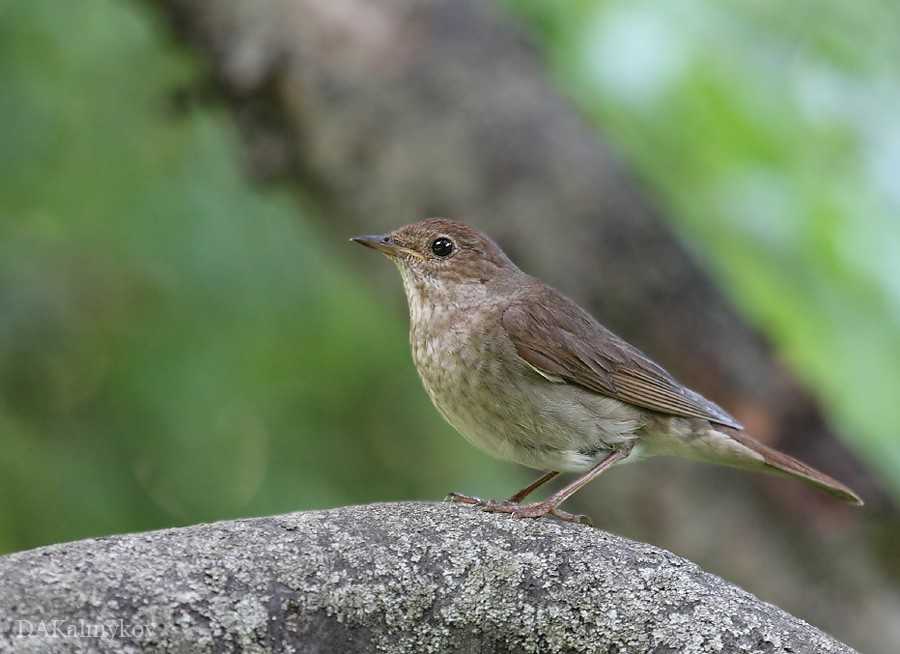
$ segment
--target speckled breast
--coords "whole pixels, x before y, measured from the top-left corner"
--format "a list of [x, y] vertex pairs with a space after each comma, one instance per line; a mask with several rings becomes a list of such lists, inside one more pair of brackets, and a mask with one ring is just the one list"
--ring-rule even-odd
[[509, 353], [502, 352], [502, 343], [496, 332], [499, 324], [488, 330], [483, 322], [460, 324], [457, 316], [442, 316], [437, 312], [426, 321], [417, 321], [410, 329], [410, 340], [413, 359], [426, 391], [437, 409], [467, 440], [498, 457], [516, 460], [510, 440], [516, 440], [515, 435], [510, 433], [509, 405], [521, 406], [521, 400], [515, 397], [515, 388], [510, 382], [510, 372], [506, 368]]

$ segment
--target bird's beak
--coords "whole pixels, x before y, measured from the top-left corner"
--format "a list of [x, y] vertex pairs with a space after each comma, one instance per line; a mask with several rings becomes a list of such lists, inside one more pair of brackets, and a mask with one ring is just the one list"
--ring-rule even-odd
[[353, 237], [349, 240], [381, 252], [390, 257], [395, 257], [402, 253], [410, 255], [417, 258], [422, 259], [422, 255], [408, 248], [403, 247], [395, 243], [389, 234], [382, 234], [378, 235], [363, 235]]
[[353, 237], [349, 240], [355, 242], [367, 247], [377, 250], [389, 256], [394, 256], [398, 253], [398, 249], [388, 234], [377, 234], [373, 235], [362, 235]]

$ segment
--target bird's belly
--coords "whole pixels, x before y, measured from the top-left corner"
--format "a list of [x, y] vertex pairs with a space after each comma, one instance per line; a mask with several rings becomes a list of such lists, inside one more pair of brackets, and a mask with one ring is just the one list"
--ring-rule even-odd
[[478, 405], [460, 403], [461, 398], [446, 394], [436, 394], [431, 398], [436, 407], [446, 420], [470, 443], [497, 458], [540, 469], [569, 468], [562, 464], [566, 457], [563, 450], [542, 441], [542, 432], [523, 419], [522, 413], [515, 415], [508, 408], [510, 404], [488, 404], [484, 402]]
[[[579, 471], [586, 470], [612, 450], [632, 440], [641, 423], [639, 411], [614, 399], [598, 395], [572, 385], [551, 383], [532, 371], [508, 370], [507, 365], [521, 365], [504, 357], [456, 353], [452, 356], [445, 350], [443, 354], [443, 366], [437, 367], [420, 360], [416, 362], [426, 390], [439, 412], [466, 440], [495, 457], [542, 470]], [[471, 364], [447, 366], [448, 360]]]

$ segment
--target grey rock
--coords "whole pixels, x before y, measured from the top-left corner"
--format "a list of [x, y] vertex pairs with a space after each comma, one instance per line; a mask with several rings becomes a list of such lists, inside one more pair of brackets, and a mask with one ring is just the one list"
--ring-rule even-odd
[[520, 520], [451, 504], [389, 503], [232, 521], [54, 545], [0, 557], [0, 651], [7, 652], [423, 652], [554, 652], [703, 653], [710, 652], [821, 653], [854, 651], [808, 624], [664, 550], [587, 527], [548, 520]]

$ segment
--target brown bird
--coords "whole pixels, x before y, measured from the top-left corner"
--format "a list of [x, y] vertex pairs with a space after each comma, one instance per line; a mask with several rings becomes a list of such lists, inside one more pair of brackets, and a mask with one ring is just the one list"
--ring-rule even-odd
[[[860, 497], [845, 485], [791, 457], [758, 442], [742, 432], [742, 425], [717, 405], [679, 383], [666, 370], [606, 328], [568, 297], [520, 270], [490, 238], [465, 224], [435, 217], [405, 226], [386, 234], [359, 236], [351, 240], [386, 254], [400, 269], [410, 313], [410, 338], [413, 360], [429, 397], [443, 417], [467, 440], [496, 457], [548, 472], [505, 501], [485, 500], [454, 493], [449, 498], [493, 511], [534, 518], [550, 514], [571, 522], [587, 520], [559, 509], [559, 505], [611, 466], [655, 456], [669, 455], [795, 477], [850, 503], [862, 505]], [[563, 471], [584, 474], [545, 500], [522, 505], [527, 495]]]

